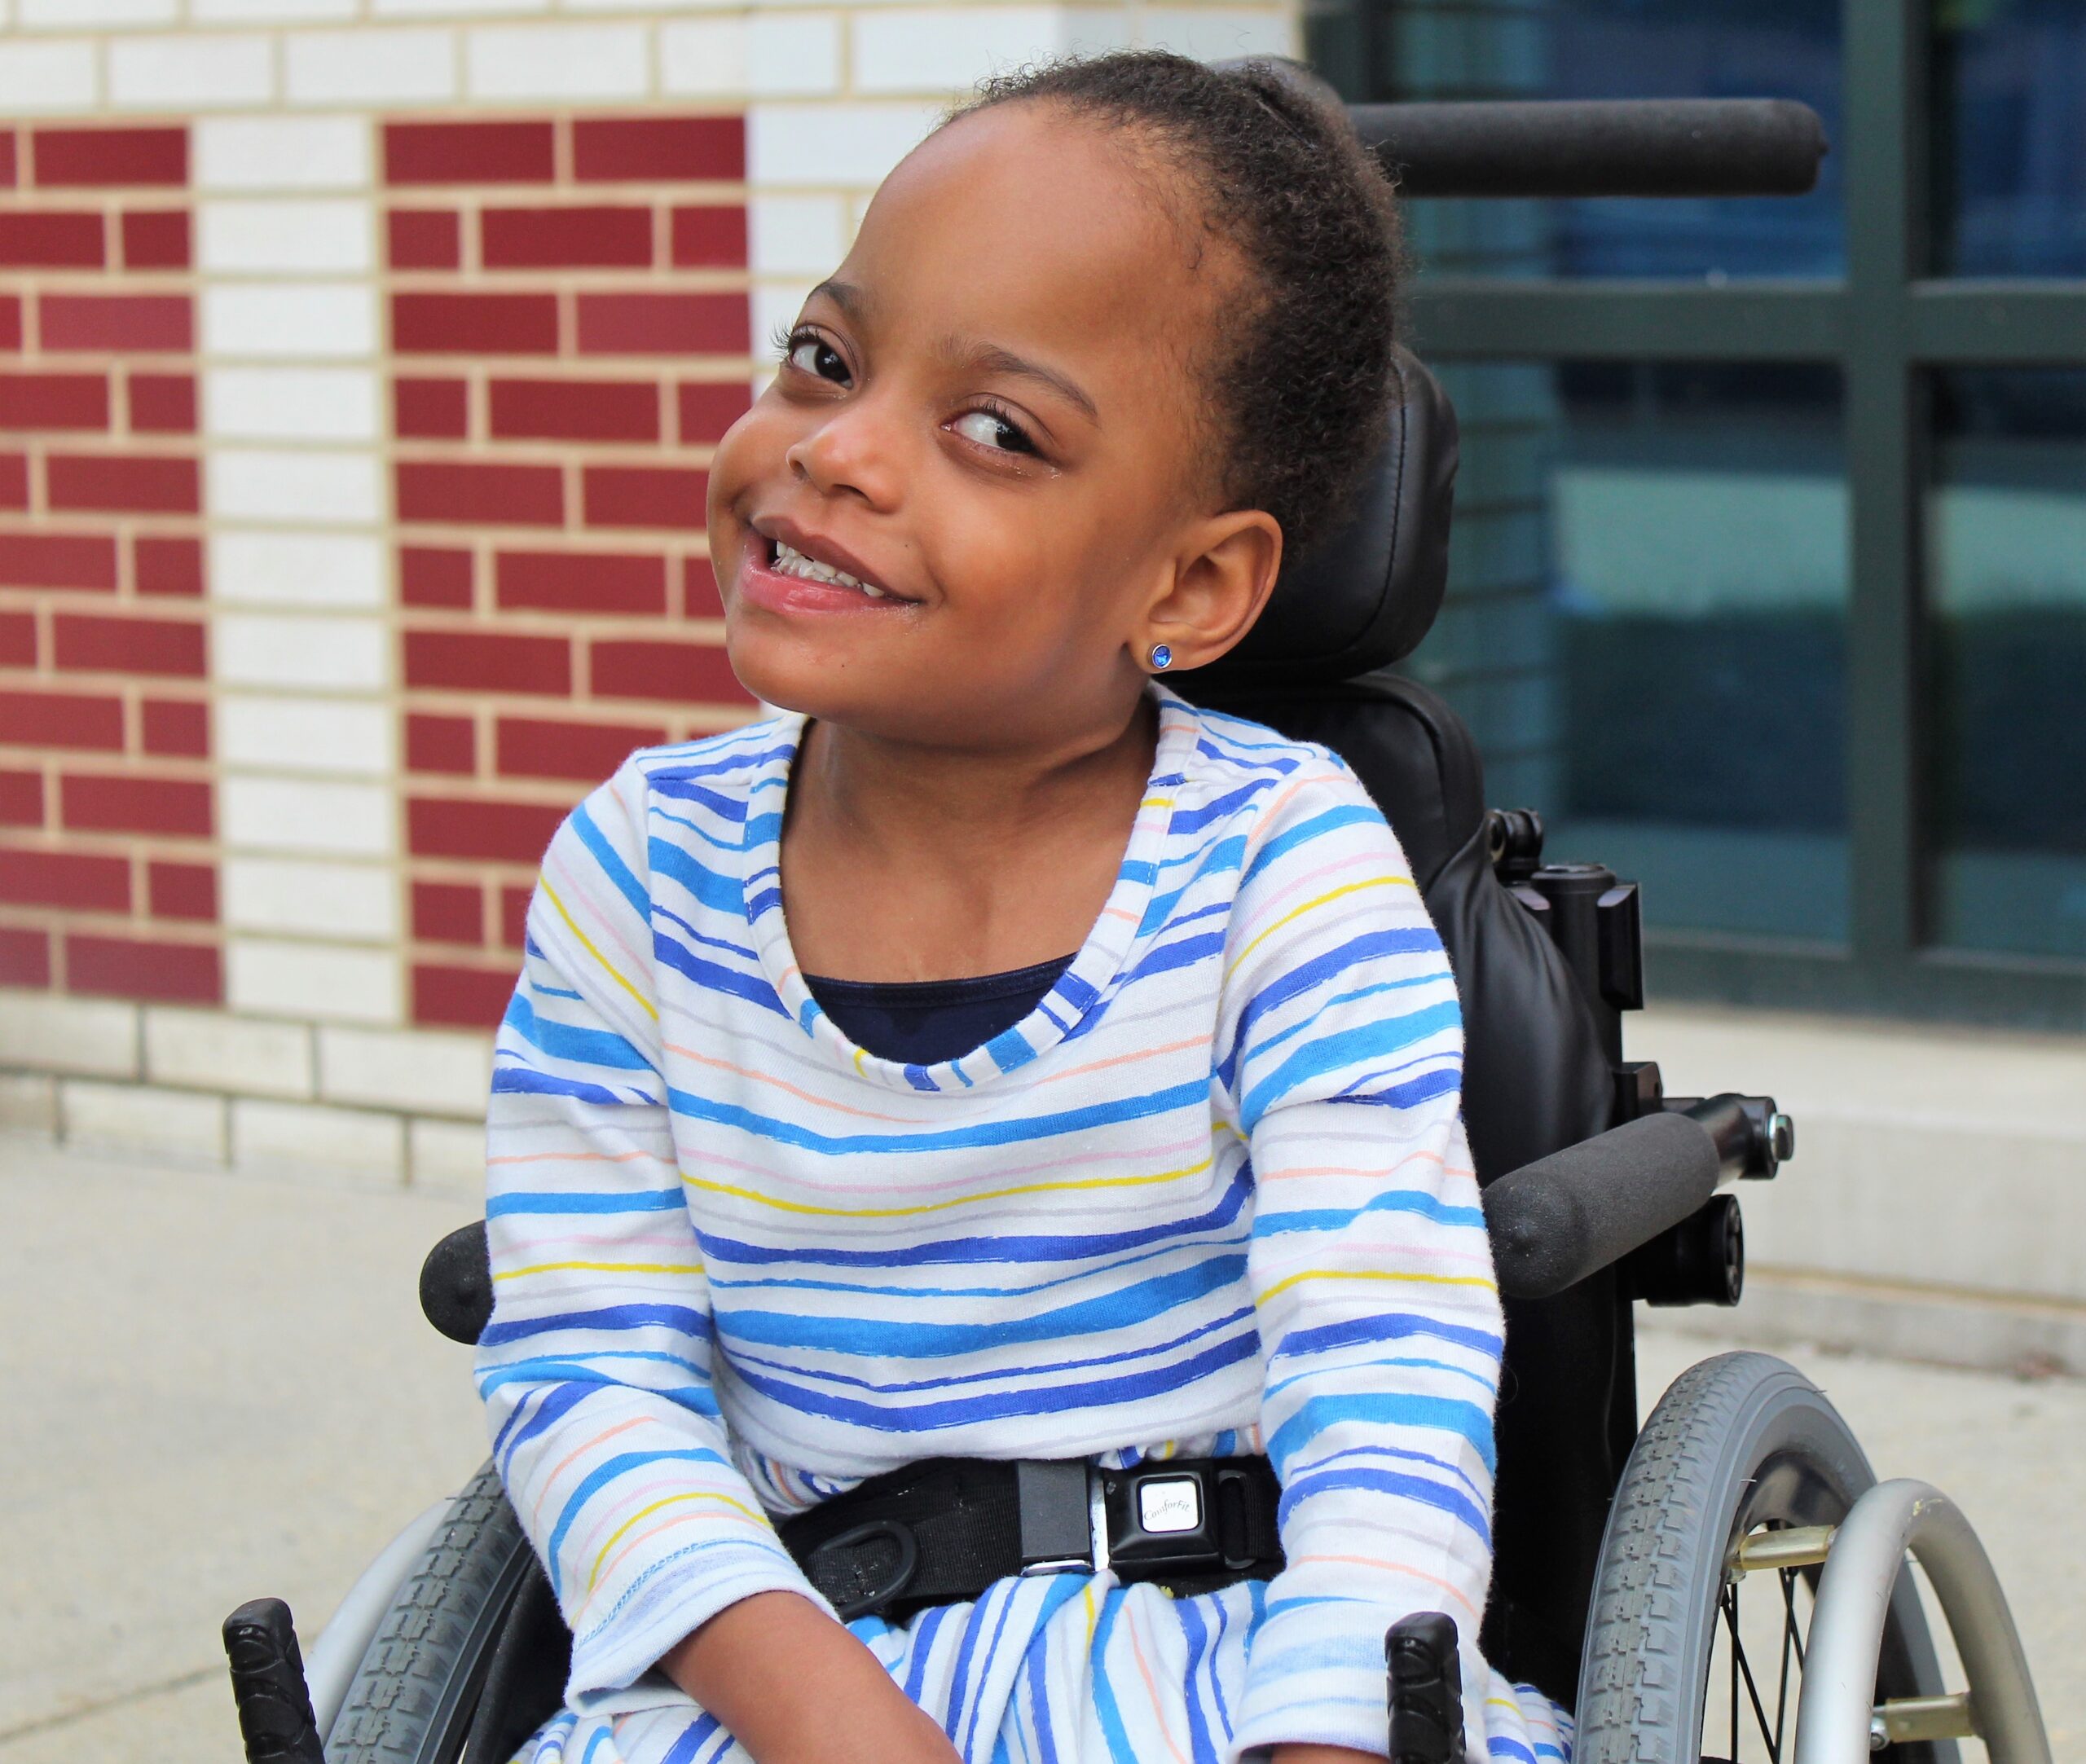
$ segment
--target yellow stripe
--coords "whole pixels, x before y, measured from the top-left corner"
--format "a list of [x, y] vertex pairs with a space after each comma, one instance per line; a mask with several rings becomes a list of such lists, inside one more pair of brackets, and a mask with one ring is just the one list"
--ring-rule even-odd
[[641, 1274], [700, 1274], [704, 1271], [702, 1264], [676, 1265], [581, 1260], [569, 1260], [548, 1263], [496, 1272], [492, 1278], [497, 1281], [552, 1271], [579, 1270]]
[[1336, 887], [1295, 908], [1260, 933], [1235, 957], [1226, 971], [1229, 978], [1260, 944], [1296, 917], [1313, 911], [1326, 903], [1361, 890], [1383, 886], [1411, 886], [1410, 878], [1399, 874], [1377, 877]]
[[1490, 1289], [1495, 1285], [1490, 1276], [1454, 1276], [1415, 1272], [1319, 1269], [1300, 1271], [1274, 1284], [1260, 1295], [1260, 1302], [1265, 1303], [1302, 1282], [1319, 1278], [1376, 1280], [1447, 1286], [1466, 1286]]
[[944, 1211], [979, 1202], [1044, 1194], [1154, 1186], [1199, 1174], [1208, 1168], [1212, 1160], [1207, 1159], [1192, 1167], [1156, 1174], [1117, 1178], [1094, 1178], [1026, 1185], [970, 1194], [951, 1199], [900, 1208], [850, 1209], [784, 1201], [747, 1188], [703, 1180], [684, 1173], [683, 1181], [696, 1190], [750, 1201], [786, 1212], [808, 1216], [857, 1219], [906, 1217]]
[[604, 970], [619, 984], [656, 1023], [659, 1015], [656, 1007], [605, 958], [594, 943], [578, 925], [545, 878], [539, 882], [544, 895], [563, 920], [572, 934]]
[[653, 1513], [676, 1502], [700, 1499], [718, 1501], [765, 1526], [768, 1521], [742, 1503], [726, 1494], [708, 1491], [690, 1491], [668, 1496], [643, 1508], [630, 1518], [608, 1538], [596, 1557], [588, 1577], [588, 1590], [592, 1592], [607, 1556], [616, 1544], [630, 1529]]

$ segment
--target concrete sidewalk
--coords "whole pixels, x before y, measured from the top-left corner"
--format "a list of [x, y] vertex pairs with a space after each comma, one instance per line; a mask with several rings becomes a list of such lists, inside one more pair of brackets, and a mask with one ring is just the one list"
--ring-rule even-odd
[[[0, 1476], [0, 1764], [231, 1764], [240, 1756], [217, 1628], [233, 1605], [266, 1592], [288, 1598], [309, 1637], [372, 1555], [413, 1514], [468, 1474], [486, 1449], [464, 1351], [434, 1336], [419, 1317], [414, 1289], [420, 1258], [438, 1235], [472, 1216], [469, 1201], [249, 1181], [215, 1171], [140, 1168], [0, 1138], [0, 1230], [14, 1274], [0, 1289], [0, 1381], [11, 1430]], [[2015, 1602], [2061, 1758], [2086, 1756], [2086, 1386], [1799, 1353], [1792, 1355], [1833, 1395], [1884, 1474], [1919, 1474], [1952, 1493], [1979, 1527]], [[1663, 1331], [1645, 1332], [1641, 1357], [1646, 1401], [1713, 1344]]]

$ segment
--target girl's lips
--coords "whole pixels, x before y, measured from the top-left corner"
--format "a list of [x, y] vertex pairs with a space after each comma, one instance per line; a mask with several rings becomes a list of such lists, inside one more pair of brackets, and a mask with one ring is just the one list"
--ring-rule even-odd
[[892, 596], [876, 599], [856, 589], [837, 583], [823, 583], [777, 570], [771, 561], [772, 543], [764, 535], [749, 528], [737, 582], [738, 592], [754, 605], [782, 614], [886, 614], [916, 604]]

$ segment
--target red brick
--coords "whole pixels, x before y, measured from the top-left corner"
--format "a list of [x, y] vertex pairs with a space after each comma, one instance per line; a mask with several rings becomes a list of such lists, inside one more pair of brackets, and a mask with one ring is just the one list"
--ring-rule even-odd
[[554, 169], [552, 125], [547, 121], [390, 123], [385, 127], [385, 179], [390, 185], [551, 182]]
[[416, 856], [455, 858], [536, 864], [566, 812], [557, 806], [473, 798], [414, 798], [407, 803], [408, 849]]
[[469, 431], [469, 383], [461, 380], [400, 377], [394, 381], [394, 429], [398, 436], [417, 438], [465, 438]]
[[707, 353], [745, 353], [750, 345], [749, 301], [744, 293], [601, 293], [578, 295], [578, 348], [582, 354], [685, 355]]
[[706, 526], [706, 472], [682, 467], [588, 467], [582, 476], [584, 520], [591, 526], [626, 528], [665, 528], [698, 530]]
[[200, 678], [205, 674], [205, 631], [200, 622], [59, 613], [54, 619], [55, 661], [60, 669]]
[[669, 702], [740, 704], [752, 701], [733, 673], [722, 645], [695, 643], [618, 640], [594, 642], [590, 656], [590, 682], [594, 697], [639, 699]]
[[557, 302], [552, 294], [400, 293], [392, 297], [394, 349], [403, 354], [555, 354], [558, 346]]
[[197, 427], [196, 381], [191, 375], [131, 374], [128, 381], [130, 424], [134, 431], [145, 433], [193, 433]]
[[16, 137], [12, 128], [0, 131], [0, 185], [12, 187], [18, 182], [17, 148]]
[[129, 833], [173, 837], [209, 838], [214, 827], [211, 785], [206, 781], [143, 776], [68, 774], [61, 781], [61, 823], [73, 831]]
[[18, 770], [0, 771], [0, 825], [42, 827], [45, 816], [42, 778], [39, 772]]
[[741, 117], [584, 119], [574, 122], [574, 175], [581, 181], [606, 182], [664, 180], [742, 181], [746, 175], [745, 130]]
[[100, 510], [153, 513], [195, 513], [200, 509], [200, 477], [195, 459], [142, 455], [51, 455], [46, 461], [48, 498], [54, 510]]
[[189, 537], [140, 537], [134, 541], [134, 564], [136, 587], [141, 594], [195, 597], [204, 592], [203, 553], [200, 539]]
[[122, 249], [125, 266], [129, 269], [186, 269], [191, 263], [190, 215], [184, 210], [128, 210], [121, 217]]
[[576, 267], [649, 267], [653, 261], [653, 213], [646, 207], [600, 205], [583, 207], [540, 207], [483, 209], [480, 220], [480, 263], [486, 269]]
[[564, 511], [561, 470], [555, 465], [400, 461], [395, 468], [397, 515], [401, 521], [556, 526], [563, 524]]
[[750, 389], [745, 381], [697, 381], [682, 383], [676, 390], [680, 439], [685, 443], [704, 443], [717, 442], [751, 405]]
[[534, 892], [530, 887], [509, 885], [500, 888], [499, 905], [501, 941], [509, 948], [522, 949], [526, 944], [527, 915]]
[[155, 917], [213, 922], [218, 917], [217, 873], [214, 866], [155, 861], [147, 866], [147, 891], [149, 909]]
[[0, 692], [0, 745], [121, 751], [124, 745], [124, 706], [120, 697], [18, 690]]
[[27, 456], [20, 454], [0, 455], [0, 508], [25, 511], [29, 506], [29, 480]]
[[407, 769], [416, 772], [469, 775], [476, 771], [476, 733], [474, 723], [469, 718], [413, 714], [407, 717], [406, 746]]
[[37, 662], [38, 648], [34, 615], [28, 613], [0, 612], [0, 666], [33, 667]]
[[49, 934], [41, 930], [7, 928], [0, 930], [0, 984], [20, 988], [46, 988], [51, 984], [51, 970]]
[[213, 944], [176, 943], [137, 939], [98, 937], [70, 932], [64, 938], [67, 988], [70, 992], [163, 1001], [205, 1004], [222, 1001], [220, 951]]
[[416, 962], [411, 973], [412, 1018], [416, 1026], [456, 1027], [489, 1032], [499, 1024], [514, 992], [515, 978], [509, 968], [483, 969]]
[[677, 266], [744, 266], [749, 260], [746, 210], [741, 205], [707, 205], [676, 208], [671, 214], [671, 262]]
[[99, 268], [105, 263], [104, 218], [99, 213], [15, 212], [0, 213], [0, 265], [10, 267], [71, 268]]
[[570, 779], [595, 782], [612, 774], [633, 750], [663, 743], [667, 735], [663, 727], [656, 725], [617, 725], [502, 717], [497, 724], [497, 770], [509, 776]]
[[407, 684], [411, 688], [566, 696], [571, 688], [570, 646], [565, 638], [486, 632], [407, 631], [403, 637]]
[[609, 442], [656, 442], [660, 438], [659, 389], [649, 382], [517, 380], [493, 380], [490, 385], [491, 435], [499, 439], [535, 438]]
[[495, 559], [498, 605], [505, 609], [536, 609], [579, 613], [663, 615], [667, 610], [666, 561], [657, 556], [579, 552], [501, 552]]
[[683, 592], [683, 616], [689, 618], [720, 618], [724, 615], [721, 598], [712, 565], [708, 558], [690, 556], [682, 561]]
[[411, 936], [417, 941], [479, 946], [484, 943], [484, 904], [482, 890], [477, 886], [415, 881], [411, 886]]
[[46, 350], [139, 351], [189, 352], [192, 347], [191, 307], [187, 297], [156, 295], [46, 294], [39, 301], [40, 342]]
[[195, 701], [147, 699], [142, 706], [143, 746], [147, 754], [173, 757], [208, 758], [209, 752], [209, 728], [208, 706]]
[[19, 352], [23, 345], [22, 308], [20, 297], [11, 294], [0, 295], [0, 349]]
[[0, 534], [0, 584], [49, 587], [112, 590], [117, 586], [117, 553], [114, 539], [99, 534], [82, 534], [11, 533]]
[[46, 128], [33, 130], [33, 182], [42, 187], [180, 186], [188, 179], [188, 139], [185, 127]]
[[395, 270], [451, 269], [461, 266], [460, 219], [455, 212], [394, 209], [387, 216], [388, 253], [390, 266]]
[[0, 847], [0, 900], [13, 904], [52, 906], [85, 911], [128, 912], [130, 907], [130, 867], [127, 858]]
[[401, 596], [406, 604], [416, 606], [469, 608], [473, 603], [473, 557], [468, 551], [437, 548], [407, 546], [400, 550]]
[[20, 374], [0, 375], [0, 429], [36, 430], [66, 429], [107, 429], [109, 421], [109, 389], [105, 377], [95, 374]]

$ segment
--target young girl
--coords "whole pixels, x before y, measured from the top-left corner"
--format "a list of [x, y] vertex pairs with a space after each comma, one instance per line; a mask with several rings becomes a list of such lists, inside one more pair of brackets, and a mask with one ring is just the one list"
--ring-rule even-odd
[[[784, 715], [720, 737], [636, 754], [559, 832], [530, 915], [526, 969], [498, 1044], [488, 1205], [497, 1304], [477, 1360], [499, 1467], [574, 1631], [567, 1704], [523, 1754], [550, 1764], [1213, 1764], [1250, 1753], [1281, 1764], [1358, 1764], [1385, 1751], [1384, 1629], [1418, 1609], [1456, 1618], [1473, 1755], [1562, 1760], [1559, 1712], [1488, 1671], [1474, 1650], [1491, 1561], [1488, 1524], [1500, 1315], [1459, 1112], [1460, 1019], [1447, 963], [1384, 818], [1335, 755], [1186, 704], [1153, 679], [1213, 661], [1248, 631], [1293, 556], [1339, 515], [1384, 422], [1394, 245], [1388, 188], [1347, 129], [1264, 71], [1217, 73], [1173, 55], [1126, 53], [999, 81], [913, 153], [882, 187], [846, 262], [807, 300], [772, 387], [721, 443], [710, 477], [709, 536], [738, 676]], [[776, 1527], [873, 1477], [929, 1459], [1142, 1461], [1264, 1455], [1279, 1482], [1280, 1572], [1173, 1587], [1091, 1565], [1001, 1578], [971, 1599], [842, 1624]]]

